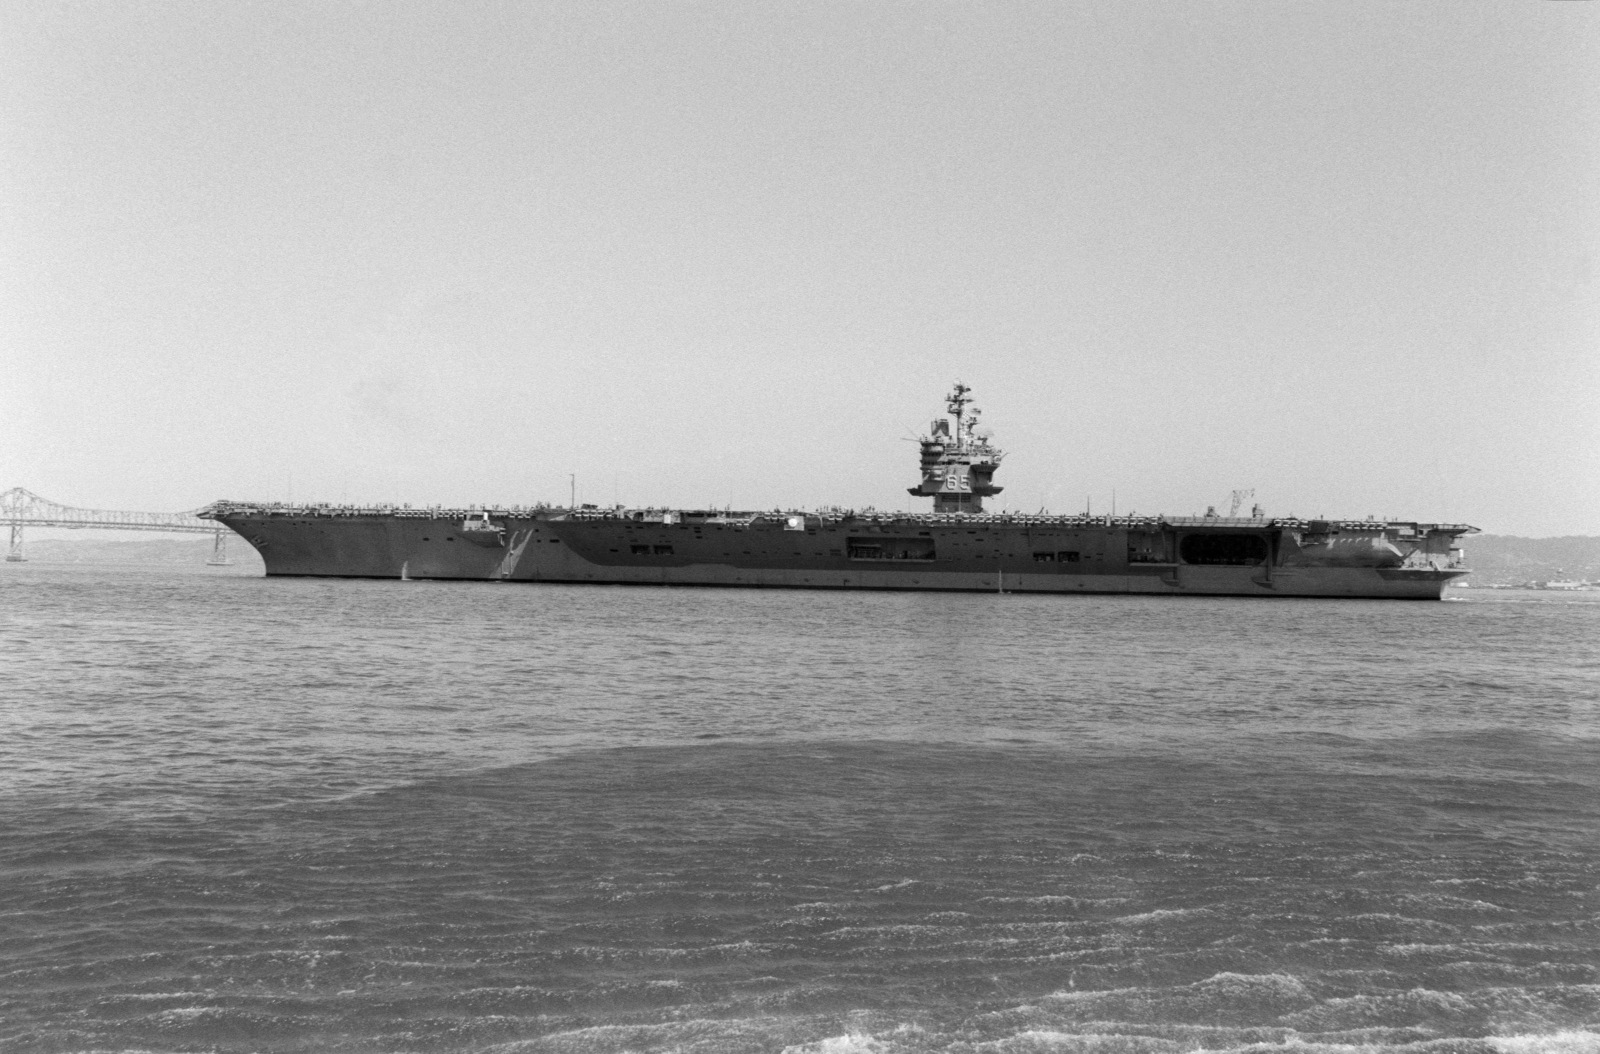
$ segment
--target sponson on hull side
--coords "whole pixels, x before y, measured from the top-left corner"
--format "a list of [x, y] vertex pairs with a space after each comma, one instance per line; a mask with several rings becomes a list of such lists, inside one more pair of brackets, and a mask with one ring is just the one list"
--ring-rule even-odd
[[218, 502], [198, 514], [228, 525], [260, 551], [269, 575], [807, 588], [1349, 597], [1439, 599], [1448, 581], [1467, 573], [1458, 539], [1477, 530], [1467, 525], [1367, 520], [1236, 517], [1111, 517], [986, 514], [982, 500], [1001, 491], [991, 480], [1003, 456], [978, 429], [966, 387], [958, 385], [947, 401], [952, 422], [937, 421], [921, 442], [921, 480], [910, 492], [935, 499], [933, 513], [751, 512], [530, 507], [463, 509], [329, 506]]
[[645, 512], [578, 512], [552, 518], [534, 531], [545, 540], [538, 558], [517, 569], [514, 578], [825, 588], [1240, 595], [1346, 596], [1439, 598], [1447, 581], [1464, 573], [1455, 541], [1461, 527], [1390, 522], [1017, 516], [790, 514], [737, 518], [715, 514], [676, 513], [664, 522]]

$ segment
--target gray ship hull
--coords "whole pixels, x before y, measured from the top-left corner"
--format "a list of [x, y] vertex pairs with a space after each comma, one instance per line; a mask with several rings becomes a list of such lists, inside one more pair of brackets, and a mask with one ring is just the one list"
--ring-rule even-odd
[[260, 552], [269, 575], [771, 588], [933, 590], [986, 592], [1440, 599], [1448, 582], [1467, 573], [1455, 543], [1465, 526], [1363, 521], [1330, 521], [906, 515], [729, 514], [645, 511], [490, 510], [486, 512], [296, 508], [219, 503], [205, 514], [231, 527]]

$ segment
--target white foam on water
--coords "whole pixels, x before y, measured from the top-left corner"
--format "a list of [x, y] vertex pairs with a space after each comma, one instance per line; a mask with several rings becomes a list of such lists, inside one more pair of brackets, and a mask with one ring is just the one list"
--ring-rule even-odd
[[1574, 985], [1541, 990], [1517, 986], [1483, 986], [1463, 992], [1441, 991], [1417, 986], [1406, 991], [1371, 993], [1325, 1000], [1319, 1004], [1285, 1016], [1282, 1021], [1300, 1029], [1323, 1031], [1379, 1025], [1387, 1027], [1422, 1027], [1435, 1030], [1466, 1025], [1492, 1016], [1494, 1020], [1552, 1021], [1561, 1018], [1560, 994], [1581, 991], [1588, 986]]
[[963, 931], [948, 925], [921, 923], [898, 923], [890, 924], [840, 927], [829, 931], [824, 936], [827, 940], [845, 936], [880, 935], [949, 934]]
[[506, 985], [504, 986], [479, 986], [462, 989], [456, 994], [462, 999], [472, 999], [487, 996], [510, 996], [533, 995], [547, 996], [553, 994], [551, 988], [535, 985]]
[[907, 888], [914, 885], [920, 884], [920, 880], [911, 878], [907, 878], [895, 883], [891, 883], [874, 888], [870, 892], [885, 892], [894, 890]]
[[805, 1043], [785, 1046], [782, 1050], [784, 1054], [886, 1054], [893, 1048], [881, 1040], [864, 1034], [847, 1034]]
[[117, 993], [103, 997], [102, 1001], [131, 1002], [158, 1001], [166, 999], [179, 999], [210, 998], [215, 996], [216, 992], [194, 991], [176, 991], [172, 992]]
[[1087, 929], [1091, 924], [1084, 920], [1038, 920], [1025, 922], [1004, 922], [993, 924], [990, 928], [1001, 931], [1020, 931], [1025, 933], [1034, 932], [1073, 930], [1078, 931]]
[[1048, 998], [1055, 1001], [1084, 1003], [1100, 1001], [1118, 1001], [1132, 998], [1144, 1001], [1170, 999], [1191, 999], [1197, 995], [1212, 997], [1263, 996], [1309, 1002], [1312, 998], [1302, 982], [1294, 976], [1280, 973], [1264, 974], [1243, 974], [1225, 971], [1189, 985], [1166, 988], [1132, 987], [1095, 990], [1062, 990], [1051, 994]]
[[208, 1014], [215, 1014], [219, 1010], [213, 1006], [175, 1006], [173, 1008], [160, 1012], [159, 1016], [167, 1020], [191, 1020], [197, 1017], [204, 1017]]
[[748, 1039], [767, 1039], [772, 1028], [781, 1026], [781, 1022], [720, 1021], [708, 1019], [691, 1019], [657, 1024], [598, 1025], [550, 1033], [543, 1036], [486, 1046], [480, 1050], [511, 1054], [521, 1051], [624, 1052], [638, 1051], [689, 1050], [702, 1043], [719, 1044], [721, 1049], [735, 1049], [728, 1046], [742, 1037]]
[[1028, 1054], [1050, 1052], [1071, 1052], [1075, 1054], [1162, 1054], [1184, 1050], [1183, 1045], [1173, 1040], [1149, 1036], [1105, 1033], [1071, 1033], [1052, 1030], [1031, 1029], [1003, 1039], [972, 1044], [970, 1049], [998, 1054]]
[[1463, 955], [1470, 950], [1467, 946], [1451, 943], [1442, 944], [1428, 943], [1398, 943], [1396, 944], [1381, 944], [1376, 949], [1379, 954], [1401, 956], [1430, 955]]
[[1558, 1033], [1493, 1037], [1486, 1038], [1485, 1042], [1503, 1054], [1600, 1054], [1600, 1033], [1588, 1031], [1563, 1031]]
[[1510, 909], [1484, 900], [1456, 897], [1441, 893], [1430, 892], [1421, 894], [1406, 894], [1399, 898], [1402, 902], [1436, 908], [1441, 908], [1479, 912], [1505, 913]]
[[647, 963], [687, 960], [721, 960], [747, 958], [754, 956], [769, 956], [791, 951], [796, 947], [792, 943], [760, 942], [750, 939], [740, 941], [686, 948], [658, 947], [634, 949], [616, 953], [612, 958], [618, 961], [626, 959]]
[[1181, 1038], [1133, 1033], [1097, 1031], [1083, 1033], [1044, 1029], [1030, 1029], [1006, 1038], [956, 1047], [999, 1054], [1027, 1054], [1048, 1052], [1066, 1054], [1179, 1054], [1203, 1051], [1207, 1054], [1435, 1054], [1449, 1054], [1483, 1045], [1502, 1054], [1600, 1054], [1600, 1033], [1577, 1031], [1505, 1037], [1442, 1037], [1406, 1042], [1356, 1042], [1332, 1041], [1291, 1033], [1278, 1040], [1235, 1043], [1218, 1042], [1224, 1030], [1211, 1030]]
[[[1435, 920], [1384, 912], [1356, 914], [1348, 917], [1345, 922], [1363, 922], [1378, 921], [1404, 924], [1421, 928], [1439, 930], [1456, 930], [1457, 926]], [[1498, 924], [1504, 926], [1509, 924]]]
[[1191, 908], [1189, 909], [1160, 909], [1143, 913], [1115, 918], [1111, 922], [1119, 924], [1139, 924], [1164, 921], [1171, 919], [1209, 915], [1214, 913], [1205, 908]]

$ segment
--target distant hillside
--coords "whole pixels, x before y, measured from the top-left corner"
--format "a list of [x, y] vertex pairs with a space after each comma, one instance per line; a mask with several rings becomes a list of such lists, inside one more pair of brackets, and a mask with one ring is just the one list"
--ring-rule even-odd
[[[84, 531], [75, 537], [27, 537], [24, 549], [28, 562], [80, 564], [149, 566], [204, 566], [214, 550], [211, 537], [185, 537], [157, 536], [134, 540], [105, 540], [94, 537], [92, 531]], [[258, 553], [241, 538], [229, 538], [226, 552], [237, 570], [265, 571]]]
[[1474, 572], [1467, 581], [1474, 586], [1534, 584], [1557, 580], [1577, 580], [1600, 581], [1600, 537], [1572, 536], [1549, 538], [1529, 538], [1483, 534], [1462, 539], [1468, 563]]

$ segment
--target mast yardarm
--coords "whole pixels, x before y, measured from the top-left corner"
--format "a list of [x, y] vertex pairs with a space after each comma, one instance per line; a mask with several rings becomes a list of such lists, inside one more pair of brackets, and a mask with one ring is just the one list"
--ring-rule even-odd
[[918, 486], [907, 490], [912, 495], [933, 497], [935, 513], [979, 513], [983, 511], [982, 498], [1000, 493], [1004, 489], [993, 484], [991, 477], [1005, 455], [990, 443], [988, 434], [977, 431], [981, 411], [974, 407], [968, 412], [970, 387], [957, 382], [946, 400], [950, 420], [934, 419], [927, 435], [919, 439], [922, 479]]

